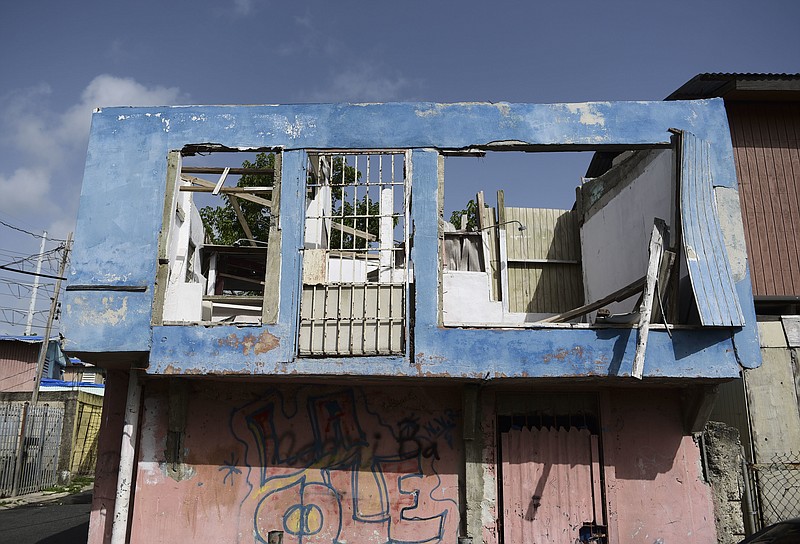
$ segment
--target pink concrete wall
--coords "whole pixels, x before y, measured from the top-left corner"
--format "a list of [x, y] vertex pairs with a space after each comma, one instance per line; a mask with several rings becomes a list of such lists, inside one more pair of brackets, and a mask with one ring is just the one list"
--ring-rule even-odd
[[676, 544], [680, 543], [713, 544], [717, 542], [710, 486], [703, 481], [699, 448], [691, 436], [685, 436], [681, 416], [680, 392], [673, 390], [645, 390], [626, 389], [607, 392], [602, 397], [603, 442], [609, 522], [610, 544]]
[[120, 370], [107, 370], [101, 426], [98, 438], [98, 455], [95, 471], [95, 482], [93, 496], [88, 544], [101, 544], [110, 542], [116, 490], [125, 407], [129, 377], [128, 372]]
[[427, 387], [349, 387], [280, 385], [275, 387], [204, 381], [188, 382], [190, 387], [184, 443], [185, 466], [173, 466], [166, 463], [169, 399], [166, 384], [153, 381], [146, 385], [131, 535], [131, 542], [266, 542], [269, 530], [284, 530], [284, 543], [346, 542], [351, 543], [420, 542], [456, 542], [459, 522], [458, 477], [462, 459], [459, 391]]

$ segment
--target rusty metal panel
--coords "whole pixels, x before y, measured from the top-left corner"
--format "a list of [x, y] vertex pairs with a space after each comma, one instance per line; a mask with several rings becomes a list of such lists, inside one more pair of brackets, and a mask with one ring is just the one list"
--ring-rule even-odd
[[800, 105], [793, 103], [727, 102], [727, 108], [739, 185], [739, 190], [754, 296], [800, 296]]
[[580, 528], [586, 523], [592, 523], [601, 518], [601, 502], [599, 470], [599, 450], [597, 440], [587, 429], [541, 428], [512, 430], [501, 434], [502, 462], [502, 486], [504, 543], [527, 542], [574, 542], [578, 540]]
[[33, 390], [36, 373], [36, 365], [40, 344], [9, 341], [0, 343], [0, 392], [29, 392]]
[[681, 165], [681, 185], [680, 189], [682, 234], [687, 266], [701, 323], [706, 326], [742, 326], [744, 322], [719, 222], [712, 182], [710, 159], [711, 150], [709, 144], [685, 130], [682, 134]]

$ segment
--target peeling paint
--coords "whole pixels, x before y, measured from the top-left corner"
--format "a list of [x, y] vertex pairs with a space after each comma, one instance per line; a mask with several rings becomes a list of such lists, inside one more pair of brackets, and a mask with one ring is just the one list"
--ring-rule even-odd
[[585, 125], [592, 125], [605, 126], [605, 118], [603, 114], [596, 109], [597, 105], [602, 104], [608, 105], [608, 103], [577, 103], [573, 104], [566, 104], [565, 106], [567, 110], [574, 114], [580, 114], [580, 122]]
[[78, 311], [71, 303], [68, 307], [69, 312], [78, 314], [79, 322], [83, 324], [98, 324], [117, 325], [126, 320], [128, 311], [128, 297], [124, 296], [119, 307], [110, 307], [117, 302], [115, 297], [102, 297], [101, 302], [103, 306], [99, 308], [93, 307], [87, 307], [85, 298], [79, 297], [75, 297], [71, 300], [73, 304], [82, 308]]
[[242, 349], [243, 355], [248, 356], [251, 352], [256, 355], [263, 354], [277, 348], [280, 342], [278, 338], [267, 331], [263, 331], [259, 337], [252, 334], [246, 334], [240, 339], [237, 334], [232, 333], [225, 338], [218, 340], [217, 344], [221, 347], [229, 347], [235, 349]]

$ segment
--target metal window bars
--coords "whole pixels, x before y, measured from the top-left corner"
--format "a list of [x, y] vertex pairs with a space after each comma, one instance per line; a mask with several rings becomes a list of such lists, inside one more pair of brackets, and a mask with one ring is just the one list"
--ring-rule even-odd
[[309, 152], [306, 181], [306, 211], [303, 252], [302, 294], [299, 327], [299, 354], [305, 356], [346, 355], [388, 355], [405, 353], [407, 341], [406, 324], [409, 278], [409, 225], [410, 178], [407, 167], [407, 151], [376, 150], [352, 152]]

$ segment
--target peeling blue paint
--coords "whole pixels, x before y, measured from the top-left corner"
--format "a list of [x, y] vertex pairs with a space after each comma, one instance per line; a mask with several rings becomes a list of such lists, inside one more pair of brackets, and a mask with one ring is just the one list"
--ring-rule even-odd
[[[716, 186], [736, 188], [732, 149], [722, 100], [699, 101], [594, 103], [578, 104], [359, 104], [267, 106], [203, 106], [106, 109], [94, 114], [69, 281], [74, 285], [147, 286], [147, 291], [126, 293], [124, 320], [120, 293], [68, 291], [65, 318], [70, 350], [88, 352], [134, 351], [149, 355], [149, 373], [452, 376], [477, 379], [510, 377], [629, 376], [637, 335], [630, 329], [536, 329], [510, 330], [445, 329], [438, 326], [438, 282], [437, 149], [456, 149], [512, 141], [536, 145], [643, 145], [669, 142], [668, 128], [686, 129], [711, 143], [710, 165]], [[411, 165], [413, 169], [412, 218], [416, 299], [413, 353], [405, 357], [303, 359], [296, 357], [296, 342], [305, 173], [306, 148], [375, 148], [412, 149]], [[281, 235], [282, 243], [279, 316], [276, 324], [252, 327], [151, 326], [158, 240], [165, 196], [167, 153], [189, 144], [216, 142], [231, 148], [282, 147]], [[665, 331], [651, 330], [644, 370], [645, 377], [684, 378], [730, 378], [738, 375], [740, 364], [752, 368], [760, 363], [749, 275], [736, 282], [746, 324], [740, 329], [675, 330], [671, 339]]]

